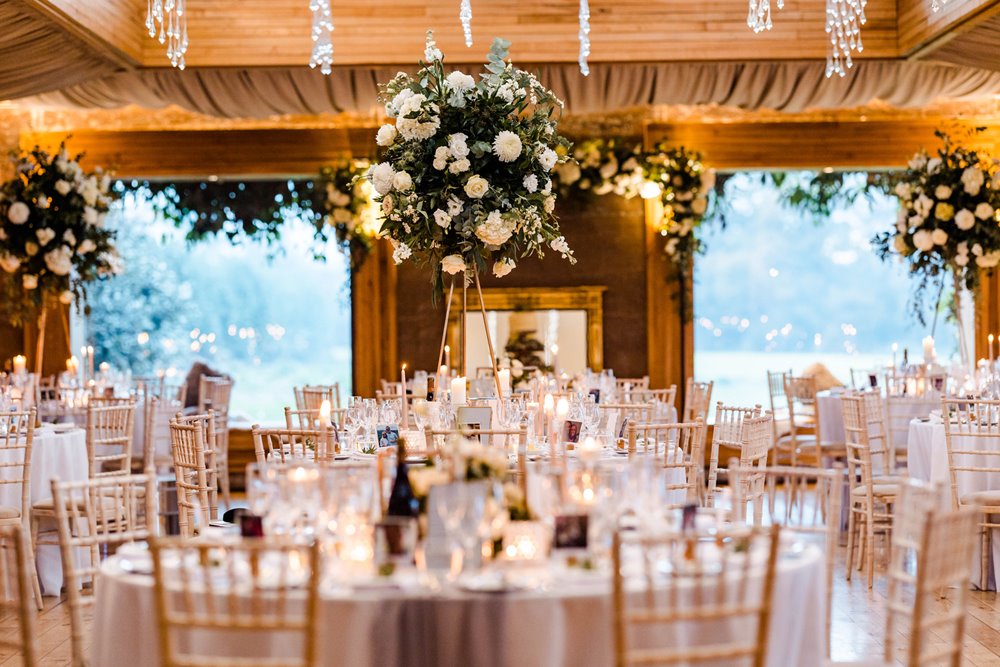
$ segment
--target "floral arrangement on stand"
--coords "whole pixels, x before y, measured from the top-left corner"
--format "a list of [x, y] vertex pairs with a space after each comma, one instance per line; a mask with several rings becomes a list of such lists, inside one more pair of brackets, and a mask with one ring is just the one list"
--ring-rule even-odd
[[658, 199], [663, 208], [657, 223], [658, 232], [665, 238], [664, 249], [667, 257], [680, 266], [687, 266], [694, 255], [704, 251], [704, 244], [696, 233], [709, 211], [716, 182], [714, 171], [705, 167], [700, 154], [681, 147], [675, 148], [661, 144], [648, 151], [643, 151], [640, 146], [629, 147], [613, 139], [593, 139], [577, 143], [572, 153], [572, 159], [558, 167], [557, 176], [562, 191], [574, 189], [600, 195], [613, 194], [627, 198]]
[[[115, 197], [111, 190], [111, 177], [99, 169], [89, 174], [80, 166], [81, 154], [71, 158], [62, 144], [55, 156], [37, 147], [25, 155], [14, 156], [14, 178], [0, 185], [0, 267], [7, 275], [2, 296], [5, 315], [17, 323], [37, 314], [39, 330], [44, 331], [48, 304], [85, 303], [88, 283], [120, 274], [123, 268], [114, 244], [115, 232], [104, 225], [105, 217]], [[40, 335], [36, 359], [36, 371], [40, 372], [45, 335]]]
[[1000, 261], [1000, 162], [981, 152], [955, 142], [942, 130], [936, 134], [943, 144], [933, 156], [922, 150], [911, 159], [907, 169], [895, 179], [893, 191], [901, 203], [895, 229], [878, 236], [872, 241], [881, 257], [897, 256], [909, 265], [910, 272], [917, 280], [913, 301], [913, 310], [922, 323], [924, 319], [926, 289], [932, 286], [938, 287], [936, 310], [948, 276], [952, 275], [956, 290], [965, 289], [975, 292], [979, 286], [982, 272], [991, 272]]
[[383, 152], [383, 161], [373, 165], [368, 174], [383, 216], [382, 233], [392, 241], [396, 264], [411, 258], [430, 264], [436, 294], [443, 288], [442, 273], [476, 275], [489, 268], [498, 278], [509, 274], [524, 256], [542, 256], [548, 248], [571, 262], [575, 260], [553, 214], [556, 199], [551, 178], [552, 171], [562, 160], [569, 143], [555, 131], [562, 102], [533, 76], [507, 62], [509, 42], [497, 39], [490, 50], [484, 72], [477, 78], [460, 70], [446, 72], [443, 55], [428, 32], [424, 58], [415, 76], [401, 73], [381, 88], [387, 115], [396, 121], [380, 127], [376, 139]]
[[352, 269], [357, 269], [371, 250], [379, 234], [380, 224], [377, 207], [373, 205], [371, 182], [361, 177], [371, 166], [367, 160], [347, 161], [337, 165], [323, 168], [320, 174], [318, 193], [322, 215], [316, 217], [317, 239], [326, 240], [327, 229], [333, 228], [337, 244], [350, 256]]

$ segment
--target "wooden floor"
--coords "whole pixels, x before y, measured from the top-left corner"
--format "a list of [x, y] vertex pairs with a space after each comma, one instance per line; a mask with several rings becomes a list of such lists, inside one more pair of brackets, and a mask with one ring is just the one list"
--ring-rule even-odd
[[[863, 577], [857, 576], [850, 584], [844, 580], [843, 569], [839, 568], [835, 575], [832, 628], [832, 655], [834, 660], [841, 662], [880, 658], [883, 651], [885, 583], [884, 577], [876, 577], [875, 590], [868, 592]], [[996, 593], [972, 592], [965, 636], [963, 665], [986, 666], [1000, 665], [1000, 603]], [[37, 633], [42, 665], [56, 667], [71, 665], [71, 653], [68, 605], [55, 598], [45, 598], [45, 610], [39, 614]], [[13, 638], [16, 621], [9, 613], [0, 617], [0, 643]], [[0, 666], [5, 667], [22, 664], [20, 658], [0, 645]], [[899, 657], [905, 649], [905, 637], [901, 635], [896, 643]], [[943, 609], [948, 603], [947, 597], [938, 603]], [[87, 610], [86, 617], [89, 625], [91, 614]]]

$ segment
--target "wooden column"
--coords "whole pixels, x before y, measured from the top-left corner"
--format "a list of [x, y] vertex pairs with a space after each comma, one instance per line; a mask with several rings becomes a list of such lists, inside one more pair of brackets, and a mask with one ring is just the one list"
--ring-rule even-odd
[[[1000, 335], [1000, 272], [995, 271], [990, 275], [983, 275], [981, 282], [980, 290], [975, 303], [974, 355], [976, 360], [989, 357], [987, 336], [992, 333], [995, 337]], [[994, 344], [1000, 347], [1000, 342]]]
[[682, 299], [689, 313], [686, 322], [681, 312], [682, 298], [678, 269], [664, 254], [664, 240], [653, 228], [661, 213], [658, 200], [646, 200], [646, 257], [648, 369], [651, 387], [667, 387], [674, 383], [678, 388], [678, 405], [682, 405], [686, 378], [693, 373], [693, 328], [690, 315], [693, 307], [690, 270], [683, 282], [685, 292]]
[[374, 396], [382, 378], [392, 380], [399, 376], [396, 331], [396, 268], [392, 260], [392, 248], [388, 241], [381, 240], [377, 242], [367, 259], [352, 276], [353, 370], [353, 395]]

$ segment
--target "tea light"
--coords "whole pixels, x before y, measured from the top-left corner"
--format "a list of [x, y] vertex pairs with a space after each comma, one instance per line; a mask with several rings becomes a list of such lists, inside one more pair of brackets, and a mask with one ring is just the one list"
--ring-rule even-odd
[[577, 450], [580, 458], [587, 464], [592, 464], [598, 460], [602, 447], [600, 443], [592, 436], [587, 436]]
[[506, 559], [510, 561], [529, 562], [544, 559], [548, 550], [548, 529], [542, 522], [534, 521], [510, 521], [505, 528], [503, 536], [503, 552]]
[[23, 374], [26, 370], [26, 359], [24, 355], [18, 355], [13, 358], [13, 372], [16, 374]]

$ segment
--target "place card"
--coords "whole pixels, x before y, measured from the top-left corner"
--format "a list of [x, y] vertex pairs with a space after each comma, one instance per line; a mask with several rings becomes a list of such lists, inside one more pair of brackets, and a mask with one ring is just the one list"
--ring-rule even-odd
[[575, 514], [573, 515], [560, 515], [555, 517], [554, 549], [586, 549], [588, 545], [589, 516], [585, 514]]
[[561, 432], [562, 441], [566, 443], [579, 444], [582, 431], [582, 422], [577, 420], [566, 420], [564, 423], [562, 433]]
[[387, 425], [378, 425], [376, 429], [379, 448], [396, 448], [400, 435], [398, 424], [389, 424]]

